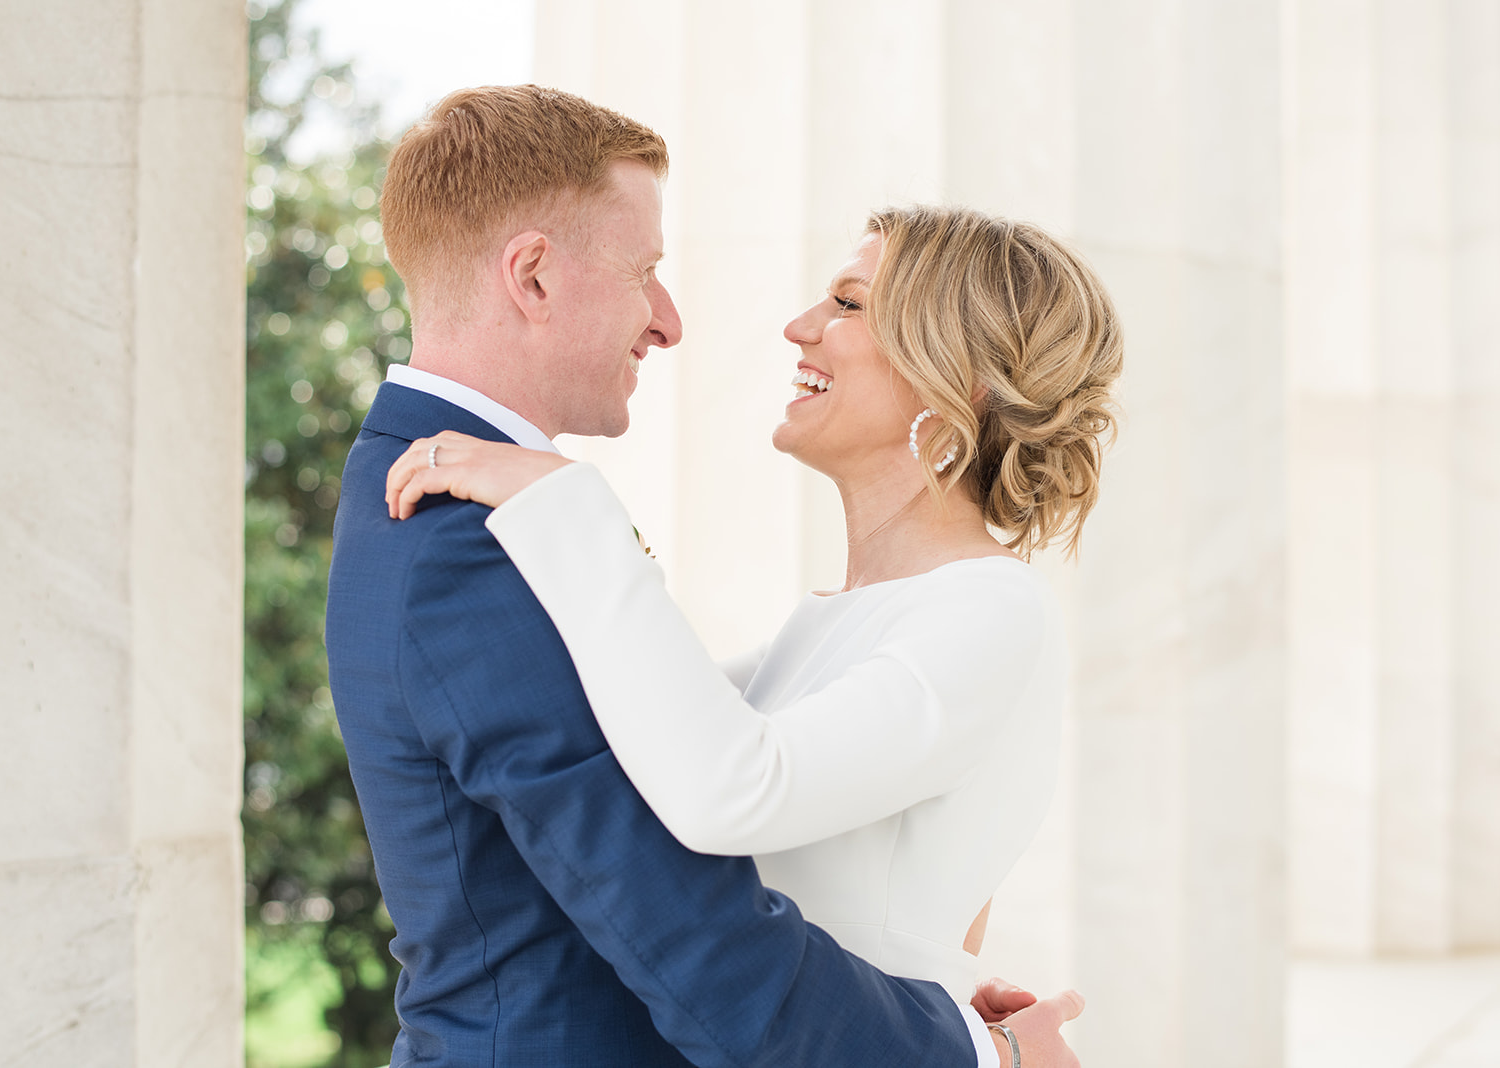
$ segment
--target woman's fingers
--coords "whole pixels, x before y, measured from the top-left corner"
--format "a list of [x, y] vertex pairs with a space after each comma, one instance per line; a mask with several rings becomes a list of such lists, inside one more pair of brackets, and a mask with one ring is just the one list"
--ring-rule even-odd
[[405, 519], [414, 514], [417, 504], [423, 496], [445, 492], [460, 498], [470, 498], [465, 477], [472, 473], [472, 456], [476, 446], [486, 446], [497, 451], [507, 447], [499, 443], [482, 442], [456, 432], [446, 431], [434, 437], [419, 439], [413, 443], [391, 468], [387, 485], [387, 501], [392, 518]]
[[394, 518], [407, 519], [415, 512], [417, 504], [423, 496], [435, 493], [449, 492], [456, 496], [462, 496], [453, 485], [454, 472], [423, 468], [413, 472], [398, 494], [393, 512]]
[[385, 492], [385, 498], [391, 518], [396, 518], [396, 500], [401, 490], [412, 475], [408, 462], [413, 449], [417, 448], [420, 442], [414, 442], [392, 465], [388, 471]]
[[971, 1003], [985, 1021], [1002, 1021], [1011, 1014], [1036, 1002], [1036, 995], [1001, 979], [993, 978], [983, 982], [977, 987]]
[[403, 491], [417, 473], [429, 466], [429, 451], [434, 444], [441, 446], [441, 442], [434, 438], [423, 438], [415, 440], [394, 463], [388, 472], [385, 496], [390, 516], [398, 519], [398, 502]]
[[388, 473], [385, 498], [392, 518], [405, 518], [411, 514], [412, 508], [407, 508], [402, 515], [402, 500], [409, 500], [412, 505], [425, 494], [446, 491], [447, 485], [440, 485], [429, 477], [423, 484], [426, 488], [412, 496], [406, 492], [416, 477], [423, 471], [445, 470], [452, 476], [455, 467], [461, 467], [475, 444], [500, 446], [496, 443], [489, 443], [458, 432], [445, 430], [433, 437], [416, 439], [393, 464]]
[[391, 518], [402, 519], [410, 517], [423, 496], [445, 492], [458, 498], [472, 500], [495, 507], [526, 486], [568, 461], [556, 454], [529, 450], [513, 444], [488, 441], [446, 429], [433, 437], [415, 440], [391, 466], [387, 476], [386, 500]]

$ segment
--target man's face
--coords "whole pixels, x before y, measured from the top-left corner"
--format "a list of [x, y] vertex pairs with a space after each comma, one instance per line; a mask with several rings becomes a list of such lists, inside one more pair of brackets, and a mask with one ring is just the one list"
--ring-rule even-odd
[[559, 242], [559, 286], [554, 314], [558, 341], [548, 373], [556, 432], [614, 437], [623, 433], [629, 425], [627, 402], [636, 387], [640, 366], [650, 347], [671, 347], [681, 339], [681, 324], [672, 299], [655, 275], [663, 251], [660, 187], [650, 169], [634, 161], [618, 161], [611, 166], [607, 189], [586, 203], [576, 237]]

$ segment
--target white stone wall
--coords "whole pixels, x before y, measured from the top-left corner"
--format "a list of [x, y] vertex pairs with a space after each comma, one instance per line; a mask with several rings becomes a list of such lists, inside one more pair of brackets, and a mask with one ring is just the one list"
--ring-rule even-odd
[[21, 1065], [227, 1065], [242, 1063], [242, 867], [239, 829], [243, 420], [243, 161], [240, 128], [245, 92], [245, 27], [239, 0], [155, 0], [125, 5], [89, 0], [7, 5], [0, 47], [0, 310], [7, 418], [0, 488], [9, 504], [0, 520], [1, 698], [11, 737], [0, 751], [0, 896], [9, 959], [0, 979], [0, 1026], [9, 1059]]

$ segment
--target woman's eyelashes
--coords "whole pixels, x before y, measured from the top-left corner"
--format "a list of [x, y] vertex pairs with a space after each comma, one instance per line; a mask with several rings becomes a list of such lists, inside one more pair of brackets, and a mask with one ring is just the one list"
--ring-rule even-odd
[[861, 310], [861, 305], [853, 299], [835, 294], [830, 294], [830, 297], [843, 313], [856, 312]]

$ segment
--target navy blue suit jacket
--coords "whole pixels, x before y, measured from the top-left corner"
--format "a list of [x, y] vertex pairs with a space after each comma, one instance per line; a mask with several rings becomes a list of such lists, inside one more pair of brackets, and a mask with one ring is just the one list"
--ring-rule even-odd
[[885, 976], [803, 921], [793, 902], [762, 886], [750, 859], [695, 855], [671, 837], [631, 786], [594, 723], [568, 652], [525, 582], [483, 525], [488, 508], [439, 495], [404, 523], [389, 519], [383, 496], [387, 469], [414, 439], [449, 428], [497, 441], [507, 438], [478, 416], [429, 395], [387, 382], [381, 388], [347, 461], [335, 529], [326, 636], [333, 694], [384, 897], [397, 931], [391, 948], [403, 967], [395, 999], [401, 1027], [391, 1066], [768, 1066], [973, 1066], [974, 1050], [961, 1014], [939, 986]]

